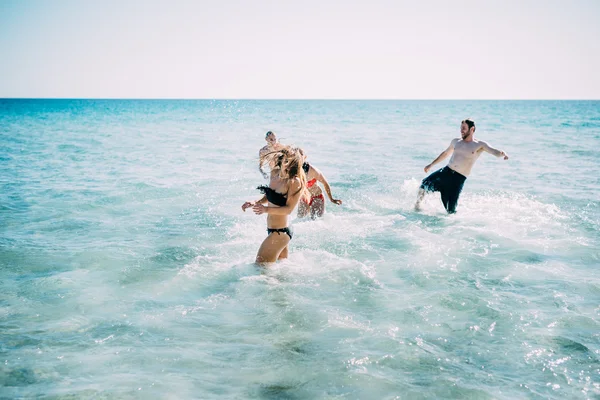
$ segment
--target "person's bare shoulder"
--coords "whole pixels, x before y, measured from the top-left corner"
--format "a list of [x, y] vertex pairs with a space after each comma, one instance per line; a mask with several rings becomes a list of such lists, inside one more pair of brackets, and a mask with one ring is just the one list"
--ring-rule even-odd
[[311, 164], [310, 166], [309, 173], [309, 174], [320, 175], [321, 173], [321, 171], [316, 167]]
[[477, 146], [479, 149], [483, 149], [485, 147], [489, 147], [488, 143], [482, 140], [478, 140], [477, 142], [476, 140]]
[[294, 193], [298, 192], [302, 187], [302, 185], [300, 179], [297, 177], [295, 177], [289, 181], [289, 189]]

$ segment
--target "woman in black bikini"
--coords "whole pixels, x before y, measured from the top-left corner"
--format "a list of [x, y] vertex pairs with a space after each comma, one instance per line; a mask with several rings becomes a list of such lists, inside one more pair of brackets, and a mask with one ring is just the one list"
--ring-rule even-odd
[[[308, 196], [306, 192], [306, 176], [302, 168], [303, 158], [298, 150], [289, 147], [285, 147], [280, 150], [268, 153], [261, 157], [261, 163], [266, 160], [271, 167], [271, 172], [269, 186], [262, 186], [258, 188], [265, 195], [260, 199], [254, 202], [245, 202], [242, 206], [243, 212], [251, 206], [256, 215], [267, 213], [267, 228], [268, 235], [259, 248], [256, 259], [257, 263], [269, 263], [288, 257], [288, 245], [293, 235], [288, 223], [288, 217], [296, 207], [301, 197]], [[268, 202], [267, 206], [263, 205]]]

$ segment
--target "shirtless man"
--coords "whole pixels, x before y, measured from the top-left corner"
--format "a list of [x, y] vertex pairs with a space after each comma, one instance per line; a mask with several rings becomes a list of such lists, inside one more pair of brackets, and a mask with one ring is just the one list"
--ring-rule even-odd
[[474, 139], [475, 123], [472, 119], [466, 119], [461, 122], [461, 135], [462, 139], [456, 138], [452, 140], [450, 146], [435, 159], [431, 164], [427, 165], [424, 170], [427, 174], [433, 165], [441, 161], [446, 158], [451, 154], [453, 154], [447, 166], [433, 173], [423, 180], [419, 190], [418, 197], [415, 207], [416, 211], [420, 210], [420, 204], [426, 192], [436, 191], [440, 191], [442, 201], [448, 213], [455, 213], [459, 196], [462, 190], [465, 181], [470, 173], [473, 166], [483, 151], [487, 152], [497, 157], [503, 157], [505, 161], [510, 157], [503, 151], [492, 148], [486, 142], [480, 141]]
[[267, 144], [259, 150], [259, 170], [265, 179], [269, 179], [269, 175], [263, 171], [262, 167], [262, 163], [263, 157], [267, 153], [281, 150], [284, 146], [278, 142], [276, 134], [272, 131], [268, 131], [265, 136], [265, 140]]

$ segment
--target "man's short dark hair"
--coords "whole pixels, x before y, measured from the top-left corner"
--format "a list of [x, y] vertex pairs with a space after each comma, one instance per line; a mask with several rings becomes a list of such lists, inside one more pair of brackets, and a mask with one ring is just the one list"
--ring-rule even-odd
[[473, 128], [475, 125], [475, 123], [473, 119], [469, 118], [466, 119], [461, 122], [467, 124], [469, 129]]

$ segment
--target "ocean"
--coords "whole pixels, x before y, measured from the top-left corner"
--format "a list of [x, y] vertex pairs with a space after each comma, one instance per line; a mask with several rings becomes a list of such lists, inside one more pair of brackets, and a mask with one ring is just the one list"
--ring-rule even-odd
[[[41, 100], [2, 99], [0, 109], [0, 397], [59, 399], [446, 399], [594, 399], [600, 394], [600, 101], [527, 101]], [[261, 197], [255, 187], [265, 182], [259, 172], [257, 156], [267, 130], [276, 131], [282, 143], [301, 146], [310, 162], [324, 173], [342, 207], [328, 202], [324, 218], [314, 221], [291, 217], [295, 233], [288, 259], [263, 269], [252, 262], [266, 233], [266, 217], [240, 211], [243, 202]], [[459, 135], [460, 121], [471, 116], [477, 123], [476, 137], [509, 154], [507, 161], [483, 153], [466, 182], [455, 215], [446, 215], [438, 194], [426, 196], [421, 213], [413, 209], [424, 168]]]

